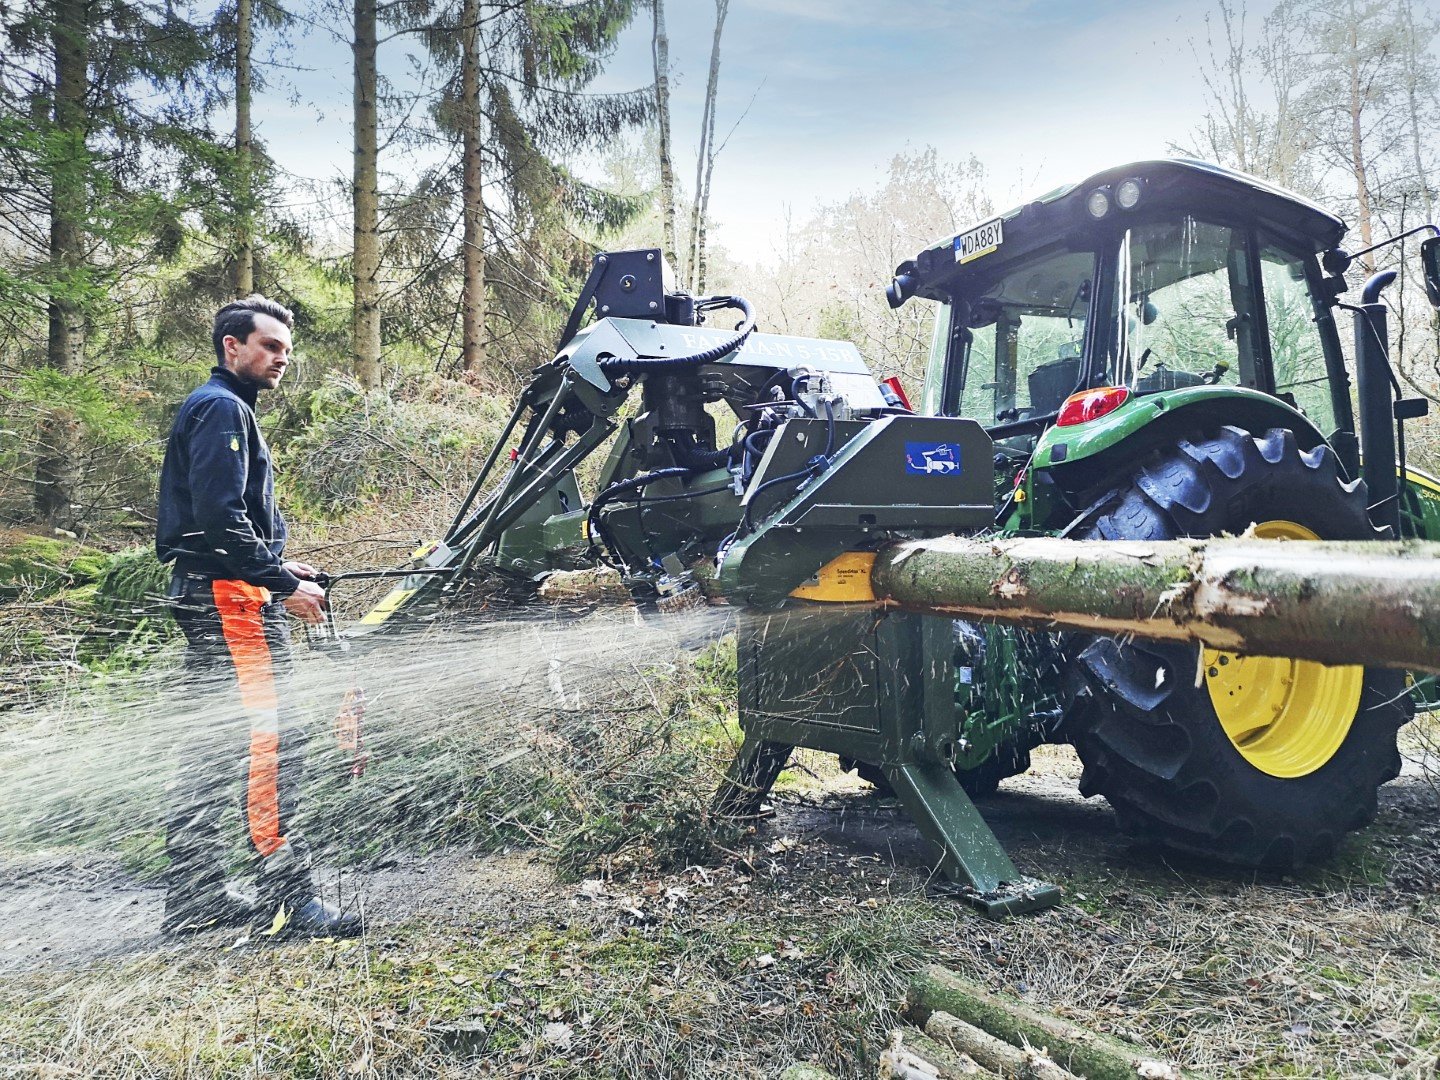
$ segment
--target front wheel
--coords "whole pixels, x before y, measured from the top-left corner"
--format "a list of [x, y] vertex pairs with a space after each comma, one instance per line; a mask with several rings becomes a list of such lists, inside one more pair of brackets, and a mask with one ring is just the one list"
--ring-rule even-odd
[[[1081, 794], [1106, 796], [1127, 833], [1174, 848], [1245, 866], [1287, 868], [1327, 854], [1344, 833], [1366, 826], [1375, 816], [1377, 788], [1399, 774], [1396, 730], [1414, 714], [1401, 672], [1355, 667], [1334, 667], [1288, 658], [1248, 657], [1194, 646], [1095, 639], [1077, 657], [1093, 685], [1093, 704], [1072, 735], [1084, 767]], [[1368, 520], [1364, 485], [1342, 482], [1328, 446], [1302, 453], [1288, 430], [1273, 429], [1258, 439], [1228, 426], [1207, 437], [1159, 452], [1116, 489], [1108, 510], [1083, 534], [1083, 538], [1157, 540], [1244, 532], [1278, 540], [1379, 539]]]

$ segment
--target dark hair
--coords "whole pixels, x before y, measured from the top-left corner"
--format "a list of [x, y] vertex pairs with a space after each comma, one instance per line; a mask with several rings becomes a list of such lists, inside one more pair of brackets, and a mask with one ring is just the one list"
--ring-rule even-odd
[[225, 337], [232, 336], [243, 343], [255, 329], [255, 315], [260, 314], [269, 316], [284, 324], [288, 328], [293, 328], [293, 315], [291, 311], [278, 303], [258, 294], [229, 303], [216, 312], [213, 325], [212, 338], [218, 364], [223, 366], [225, 357], [223, 342]]

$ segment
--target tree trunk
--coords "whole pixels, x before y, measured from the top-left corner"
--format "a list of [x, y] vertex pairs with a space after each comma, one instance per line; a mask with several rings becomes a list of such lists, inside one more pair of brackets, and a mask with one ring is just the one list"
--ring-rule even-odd
[[[1429, 175], [1424, 162], [1423, 152], [1424, 136], [1422, 130], [1420, 95], [1420, 74], [1424, 66], [1433, 64], [1428, 48], [1421, 50], [1417, 41], [1412, 2], [1407, 0], [1401, 6], [1405, 32], [1405, 59], [1404, 66], [1407, 95], [1408, 119], [1415, 180], [1421, 194], [1425, 222], [1435, 223], [1434, 199]], [[1436, 373], [1440, 376], [1440, 312], [1430, 310], [1428, 317]], [[1433, 402], [1440, 403], [1437, 391], [1417, 384], [1406, 370], [1402, 359], [1397, 356], [1397, 365], [1406, 381]]]
[[237, 0], [236, 75], [235, 107], [236, 112], [237, 197], [236, 246], [234, 273], [235, 296], [242, 298], [254, 293], [254, 226], [253, 143], [251, 119], [252, 79], [251, 66], [253, 46], [253, 0]]
[[709, 194], [708, 186], [715, 154], [714, 135], [721, 41], [729, 0], [716, 0], [716, 18], [707, 84], [701, 123], [701, 142], [697, 157], [696, 186], [692, 217], [689, 251], [691, 288], [696, 295], [703, 294], [705, 270], [705, 214], [708, 206]]
[[663, 254], [670, 266], [678, 271], [676, 226], [675, 181], [672, 151], [669, 76], [669, 45], [665, 19], [664, 0], [653, 0], [654, 27], [652, 41], [652, 49], [656, 86], [657, 117], [659, 140], [659, 161]]
[[1400, 5], [1404, 24], [1406, 57], [1402, 66], [1405, 74], [1409, 128], [1415, 179], [1422, 201], [1425, 221], [1434, 223], [1434, 198], [1429, 176], [1423, 160], [1424, 134], [1422, 130], [1421, 107], [1419, 101], [1421, 72], [1426, 65], [1432, 64], [1428, 49], [1422, 50], [1417, 41], [1412, 2], [1408, 0]]
[[354, 224], [352, 346], [354, 374], [363, 388], [372, 389], [380, 384], [381, 342], [379, 296], [380, 289], [378, 163], [377, 0], [356, 0], [354, 19], [354, 160], [352, 193]]
[[[1363, 143], [1362, 115], [1364, 110], [1364, 98], [1361, 86], [1361, 64], [1358, 17], [1352, 0], [1348, 6], [1349, 17], [1347, 31], [1349, 50], [1347, 59], [1350, 84], [1349, 113], [1350, 123], [1352, 173], [1356, 184], [1358, 221], [1362, 250], [1373, 245], [1372, 212]], [[1361, 261], [1368, 275], [1375, 271], [1375, 253], [1363, 255]]]
[[[88, 90], [89, 33], [87, 4], [82, 0], [56, 0], [51, 38], [55, 79], [53, 115], [55, 144], [51, 183], [48, 275], [51, 282], [48, 309], [47, 366], [65, 375], [79, 374], [82, 365], [85, 325], [81, 294], [85, 264], [83, 225], [87, 196], [87, 122], [85, 103]], [[77, 417], [64, 408], [49, 411], [38, 431], [34, 502], [38, 519], [51, 526], [71, 523], [80, 480], [80, 432]]]
[[480, 81], [480, 0], [463, 0], [461, 38], [462, 107], [464, 128], [462, 143], [463, 253], [463, 275], [461, 309], [462, 333], [461, 368], [465, 370], [483, 369], [486, 358], [485, 325], [486, 320], [483, 179], [482, 169]]
[[877, 599], [911, 610], [1020, 624], [1032, 627], [1198, 643], [1229, 652], [1306, 659], [1337, 665], [1367, 665], [1440, 673], [1440, 544], [1264, 540], [1086, 541], [1040, 538], [982, 540], [944, 537], [896, 544], [881, 551], [873, 568], [872, 583]]
[[[967, 1055], [914, 1029], [892, 1031], [890, 1045], [880, 1056], [878, 1074], [881, 1080], [998, 1080], [999, 1075], [983, 1067]], [[1013, 1074], [1002, 1074], [1014, 1080]]]

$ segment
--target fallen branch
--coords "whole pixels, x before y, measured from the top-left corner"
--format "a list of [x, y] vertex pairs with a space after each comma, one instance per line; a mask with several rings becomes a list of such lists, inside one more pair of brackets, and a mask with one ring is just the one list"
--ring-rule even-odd
[[947, 1012], [938, 1010], [931, 1013], [924, 1025], [925, 1033], [939, 1042], [967, 1055], [984, 1068], [1018, 1080], [1077, 1080], [1076, 1076], [1057, 1064], [1041, 1050], [1018, 1048]]
[[996, 1080], [997, 1074], [983, 1067], [967, 1055], [929, 1038], [916, 1030], [896, 1030], [891, 1033], [891, 1045], [880, 1056], [879, 1077], [883, 1080], [981, 1080]]
[[893, 544], [880, 552], [871, 574], [875, 596], [884, 603], [920, 612], [994, 620], [1026, 626], [1199, 643], [1228, 652], [1307, 659], [1337, 665], [1360, 664], [1440, 673], [1440, 544], [1229, 539], [1165, 541], [1079, 541], [1045, 537], [980, 540], [946, 537]]
[[1061, 1068], [1089, 1080], [1185, 1080], [1179, 1067], [1156, 1059], [1141, 1048], [1114, 1037], [1093, 1032], [1006, 995], [995, 993], [938, 965], [927, 965], [913, 978], [907, 997], [907, 1011], [912, 1021], [928, 1030], [929, 1021], [937, 1013], [948, 1013], [1014, 1046], [1046, 1047], [1052, 1061]]

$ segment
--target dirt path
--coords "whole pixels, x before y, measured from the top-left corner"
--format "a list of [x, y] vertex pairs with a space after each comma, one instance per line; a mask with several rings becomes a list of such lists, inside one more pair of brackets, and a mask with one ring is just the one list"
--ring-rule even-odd
[[[1069, 902], [1088, 901], [1087, 888], [1123, 880], [1133, 889], [1222, 897], [1246, 886], [1272, 887], [1297, 896], [1329, 897], [1348, 880], [1357, 858], [1385, 881], [1373, 884], [1407, 903], [1429, 900], [1440, 887], [1440, 793], [1413, 767], [1381, 791], [1379, 820], [1369, 834], [1351, 841], [1336, 861], [1295, 877], [1267, 877], [1188, 862], [1153, 850], [1137, 849], [1119, 833], [1103, 800], [1083, 800], [1075, 790], [1079, 766], [1068, 752], [1046, 747], [1031, 773], [1007, 781], [998, 794], [982, 802], [984, 816], [1021, 869], [1063, 885]], [[159, 933], [164, 890], [136, 882], [115, 859], [37, 855], [0, 861], [0, 973], [72, 968], [94, 961], [185, 950], [188, 944], [166, 941]], [[866, 894], [883, 878], [886, 893], [921, 892], [932, 878], [934, 854], [894, 801], [874, 798], [860, 783], [844, 777], [806, 792], [779, 795], [774, 814], [757, 832], [748, 853], [752, 864], [764, 860], [771, 883], [841, 894]], [[577, 885], [561, 882], [538, 856], [521, 852], [483, 855], [447, 851], [399, 858], [361, 869], [322, 869], [318, 877], [328, 898], [362, 905], [373, 936], [412, 922], [455, 928], [530, 922], [563, 909]]]

